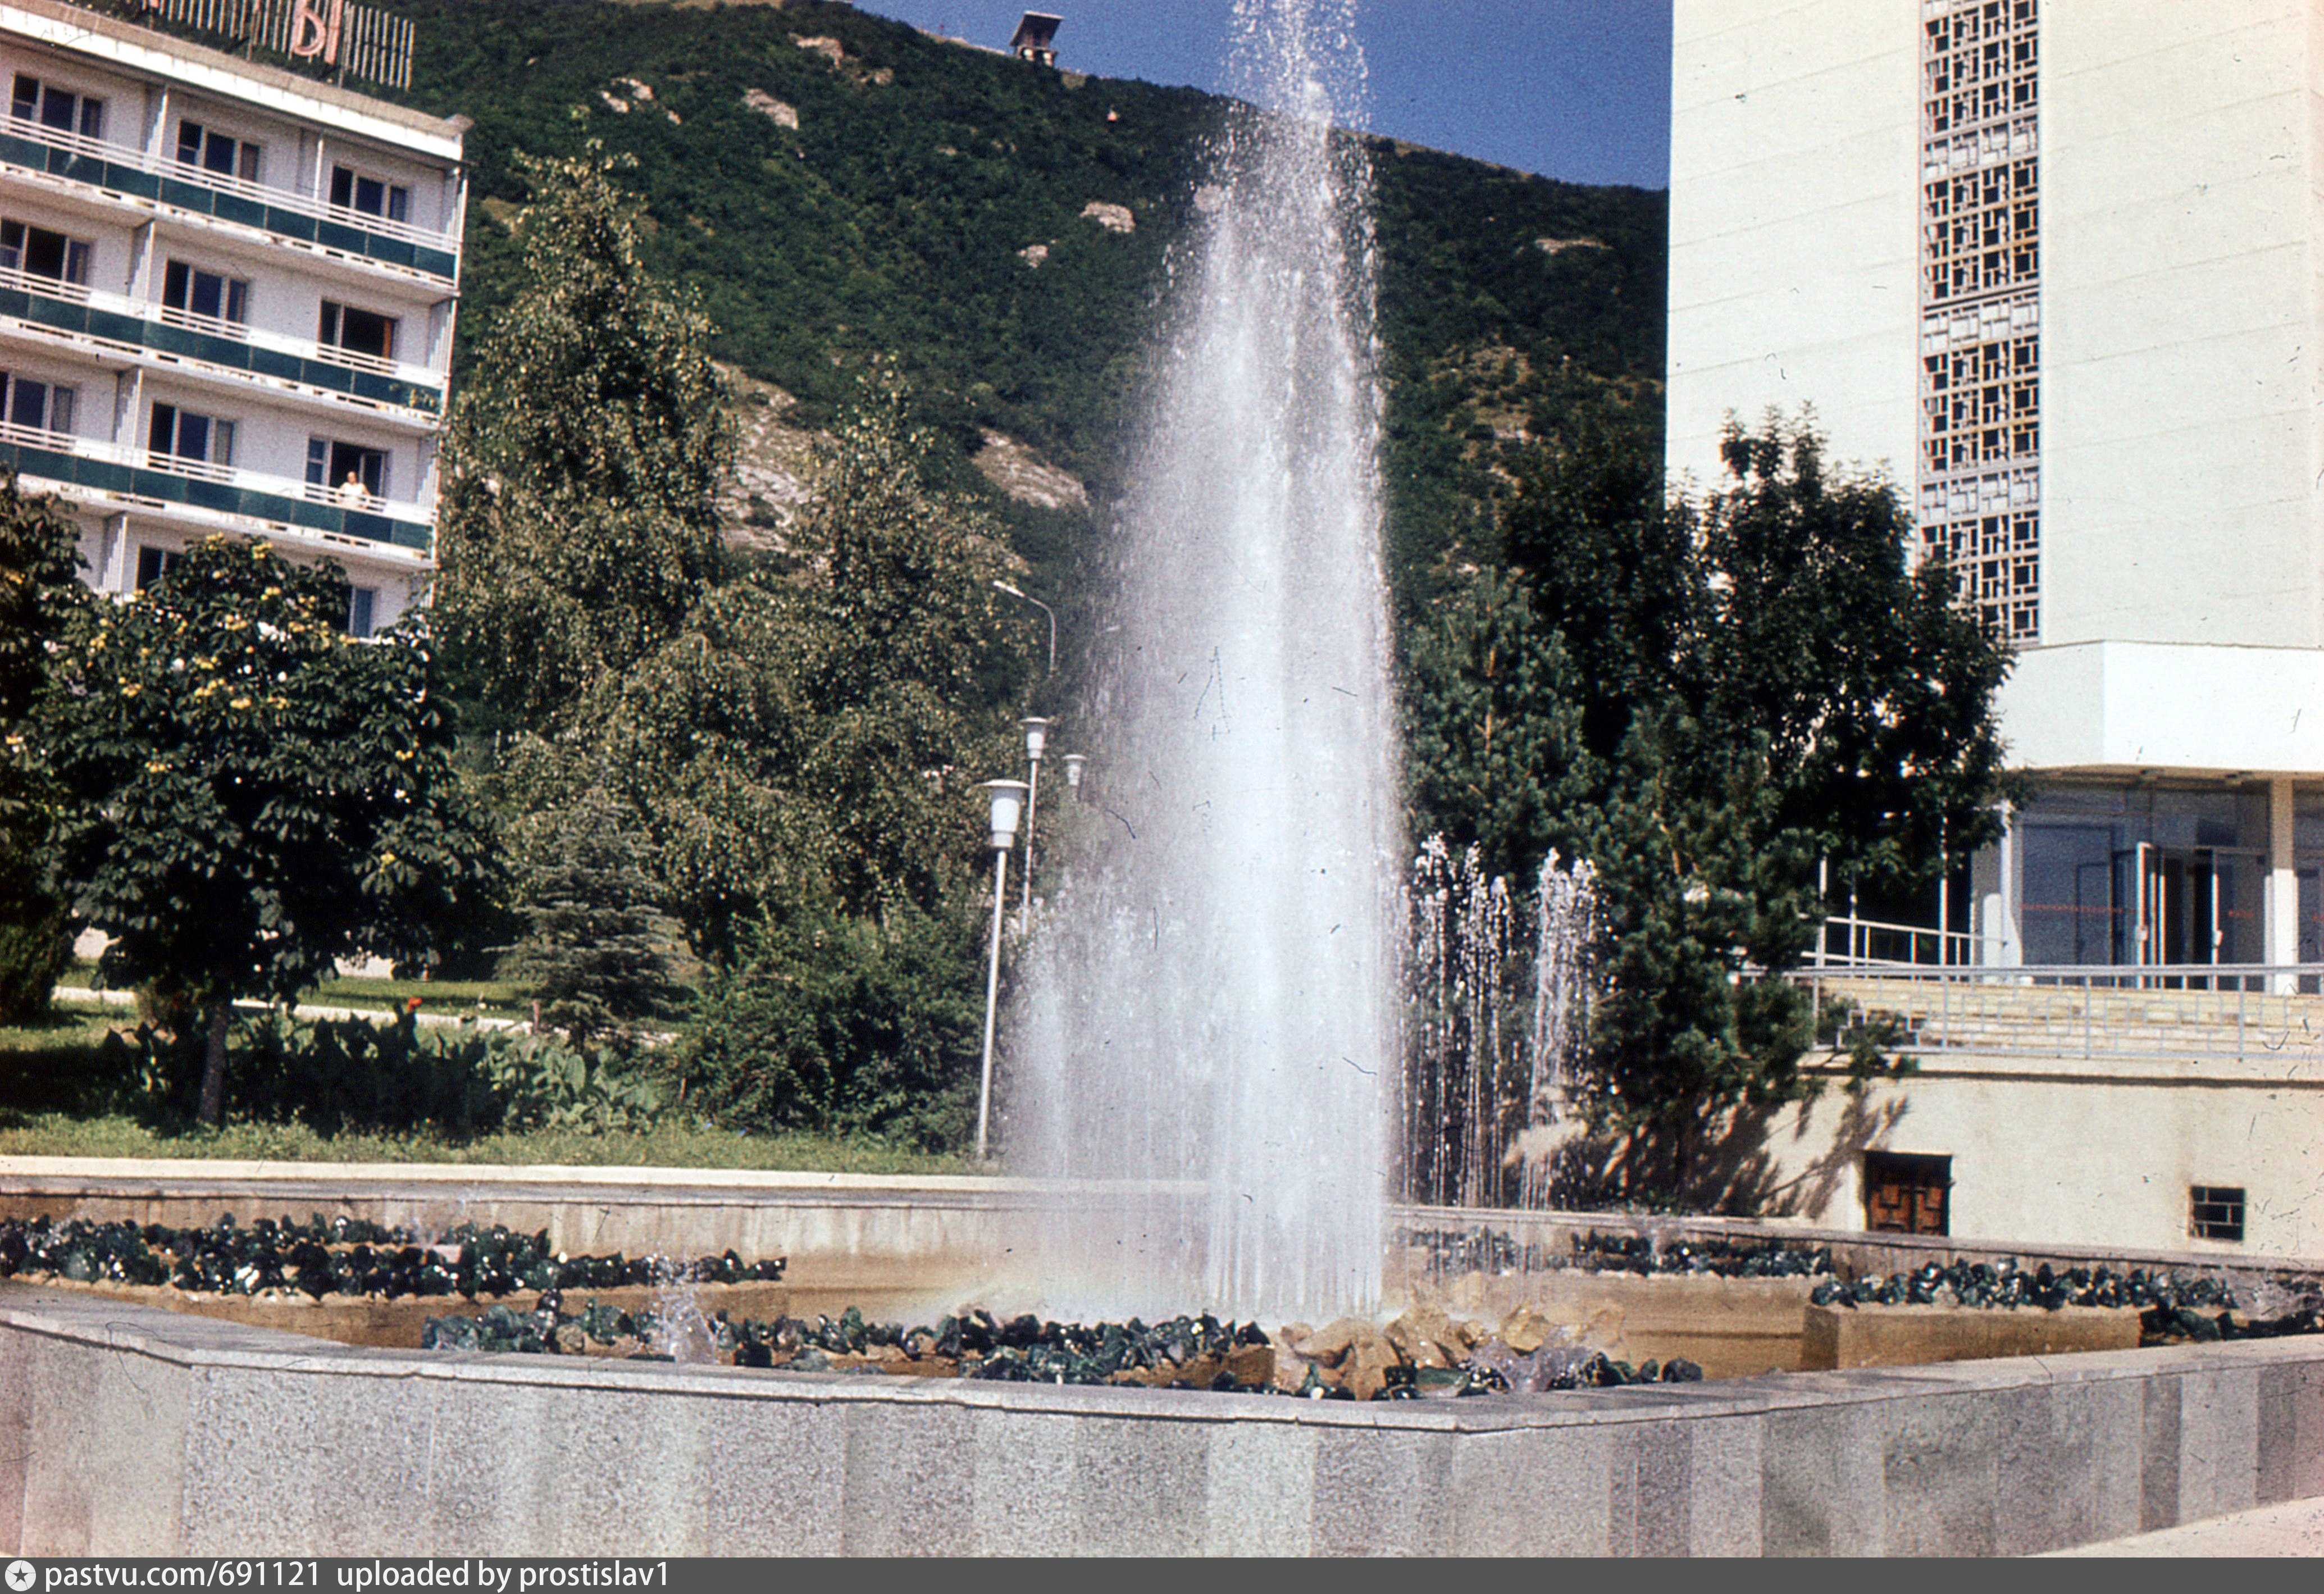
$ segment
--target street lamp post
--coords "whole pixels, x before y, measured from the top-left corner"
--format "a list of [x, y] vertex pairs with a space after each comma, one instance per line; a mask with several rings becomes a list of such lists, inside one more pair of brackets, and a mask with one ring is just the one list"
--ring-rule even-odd
[[1021, 801], [1029, 789], [1026, 782], [998, 779], [980, 785], [990, 794], [991, 843], [995, 851], [995, 904], [991, 939], [976, 1147], [979, 1161], [987, 1157], [1001, 927], [1005, 907], [1007, 859], [1014, 843]]
[[1030, 769], [1026, 811], [1026, 858], [1023, 869], [1022, 901], [1020, 907], [1020, 930], [1029, 923], [1030, 889], [1032, 881], [1035, 819], [1037, 815], [1038, 778], [1049, 721], [1044, 718], [1029, 717], [1020, 721], [1025, 733], [1027, 753]]
[[1089, 760], [1086, 755], [1068, 754], [1062, 757], [1070, 792], [1076, 801], [1080, 800], [1080, 792], [1085, 767]]
[[996, 589], [1031, 604], [1042, 610], [1048, 621], [1047, 675], [1054, 676], [1055, 671], [1056, 643], [1056, 618], [1050, 606], [1005, 581], [995, 579], [991, 584]]

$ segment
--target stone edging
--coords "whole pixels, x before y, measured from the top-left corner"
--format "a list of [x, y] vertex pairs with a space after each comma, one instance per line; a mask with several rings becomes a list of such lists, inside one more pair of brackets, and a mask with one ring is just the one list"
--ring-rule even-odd
[[2273, 1341], [1554, 1395], [1361, 1405], [1188, 1392], [911, 1381], [550, 1358], [357, 1350], [8, 1285], [0, 1295], [0, 1551], [30, 1554], [910, 1553], [938, 1546], [955, 1553], [2009, 1554], [2068, 1547], [2324, 1492], [2324, 1343]]

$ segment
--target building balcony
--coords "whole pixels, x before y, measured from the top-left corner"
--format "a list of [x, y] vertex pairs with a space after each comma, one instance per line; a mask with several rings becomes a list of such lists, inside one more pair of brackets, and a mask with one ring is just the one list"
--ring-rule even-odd
[[189, 164], [12, 116], [0, 121], [0, 169], [14, 168], [93, 189], [115, 201], [146, 212], [159, 207], [235, 227], [254, 229], [301, 249], [432, 280], [447, 289], [457, 282], [457, 235], [430, 230]]
[[329, 486], [8, 423], [0, 423], [0, 465], [14, 469], [29, 486], [114, 511], [152, 511], [167, 517], [206, 521], [220, 529], [283, 528], [355, 544], [385, 545], [426, 555], [432, 545], [433, 508]]
[[0, 316], [29, 324], [28, 331], [69, 341], [88, 340], [116, 358], [236, 382], [256, 378], [270, 384], [295, 384], [319, 399], [352, 401], [366, 408], [388, 407], [410, 411], [415, 423], [432, 425], [443, 407], [442, 378], [431, 370], [95, 290], [36, 273], [0, 269]]

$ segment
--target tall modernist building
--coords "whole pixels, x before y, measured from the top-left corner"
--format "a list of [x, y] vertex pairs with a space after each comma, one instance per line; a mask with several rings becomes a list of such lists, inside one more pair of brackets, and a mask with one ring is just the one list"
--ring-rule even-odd
[[1916, 507], [1923, 548], [1948, 555], [1977, 603], [2019, 650], [2003, 702], [2005, 733], [2039, 791], [1954, 905], [1957, 927], [1980, 932], [1979, 958], [2015, 964], [2319, 962], [2319, 862], [2324, 862], [2324, 9], [2296, 0], [1676, 0], [1672, 161], [1668, 446], [1672, 468], [1712, 482], [1722, 421], [1812, 404], [1836, 457], [1884, 467]]
[[[219, 532], [261, 536], [296, 559], [337, 558], [355, 587], [348, 626], [360, 634], [389, 623], [422, 595], [433, 557], [438, 452], [456, 302], [464, 201], [461, 120], [449, 123], [53, 0], [0, 0], [0, 91], [12, 96], [0, 134], [0, 456], [32, 489], [60, 493], [80, 522], [88, 580], [106, 592], [127, 593], [160, 576], [189, 542]], [[351, 7], [340, 0], [274, 0], [296, 54], [337, 53]]]

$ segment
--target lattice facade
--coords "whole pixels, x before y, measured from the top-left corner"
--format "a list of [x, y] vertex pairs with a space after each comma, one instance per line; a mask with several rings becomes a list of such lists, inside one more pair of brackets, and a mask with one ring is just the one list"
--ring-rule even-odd
[[2013, 640], [2037, 640], [2040, 624], [2038, 37], [2036, 0], [1923, 0], [1921, 452], [1919, 465], [1919, 523], [1925, 550], [1946, 557], [1983, 613]]

